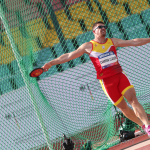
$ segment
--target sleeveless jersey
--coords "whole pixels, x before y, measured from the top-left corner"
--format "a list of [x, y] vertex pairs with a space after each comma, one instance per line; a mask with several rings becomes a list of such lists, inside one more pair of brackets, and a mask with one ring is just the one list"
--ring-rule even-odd
[[97, 79], [101, 79], [109, 77], [118, 73], [122, 72], [122, 69], [118, 61], [118, 59], [116, 49], [111, 39], [107, 38], [107, 40], [106, 42], [102, 44], [92, 40], [93, 41], [89, 41], [92, 43], [92, 49], [89, 56], [96, 70], [97, 74]]

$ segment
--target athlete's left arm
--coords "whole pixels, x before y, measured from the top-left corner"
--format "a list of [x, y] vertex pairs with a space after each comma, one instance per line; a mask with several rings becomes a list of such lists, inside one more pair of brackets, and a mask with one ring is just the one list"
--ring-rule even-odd
[[129, 40], [125, 40], [114, 38], [112, 38], [112, 40], [114, 44], [115, 47], [122, 47], [135, 46], [139, 46], [144, 45], [150, 42], [150, 38], [138, 38]]

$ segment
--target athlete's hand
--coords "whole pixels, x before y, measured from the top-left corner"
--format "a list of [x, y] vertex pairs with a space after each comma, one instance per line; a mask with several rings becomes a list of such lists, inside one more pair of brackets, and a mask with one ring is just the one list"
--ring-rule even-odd
[[44, 72], [48, 71], [48, 68], [49, 70], [52, 66], [50, 62], [47, 63], [43, 66], [42, 67], [44, 70]]

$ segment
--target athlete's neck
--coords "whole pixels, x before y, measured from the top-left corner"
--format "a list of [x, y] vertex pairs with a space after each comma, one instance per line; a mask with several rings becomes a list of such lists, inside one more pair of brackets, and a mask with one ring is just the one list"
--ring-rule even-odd
[[106, 43], [107, 39], [108, 38], [103, 37], [97, 38], [95, 36], [94, 41], [95, 41], [102, 44]]

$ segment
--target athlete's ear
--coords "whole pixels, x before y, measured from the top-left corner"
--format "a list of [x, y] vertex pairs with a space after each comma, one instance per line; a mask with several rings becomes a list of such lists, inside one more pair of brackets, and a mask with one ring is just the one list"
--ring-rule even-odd
[[93, 33], [95, 33], [95, 30], [93, 30]]

